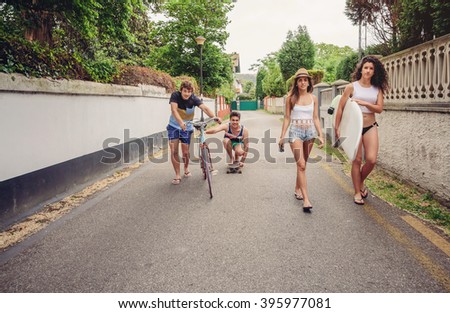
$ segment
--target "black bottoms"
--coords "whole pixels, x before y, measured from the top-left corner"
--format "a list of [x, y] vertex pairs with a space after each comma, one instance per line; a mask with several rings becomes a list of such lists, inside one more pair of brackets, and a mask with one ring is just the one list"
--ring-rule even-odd
[[373, 124], [367, 127], [364, 127], [362, 130], [362, 135], [363, 135], [369, 130], [373, 127], [375, 126], [379, 126], [377, 122], [374, 122]]

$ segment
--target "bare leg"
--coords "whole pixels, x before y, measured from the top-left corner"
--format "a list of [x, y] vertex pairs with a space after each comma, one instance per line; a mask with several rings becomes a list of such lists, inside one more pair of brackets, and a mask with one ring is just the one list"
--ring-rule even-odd
[[[296, 151], [295, 153], [294, 149], [299, 149], [296, 144], [294, 148], [294, 143], [291, 143], [291, 148], [293, 152], [294, 156], [295, 161], [296, 159], [297, 165], [297, 171], [296, 180], [295, 193], [303, 198], [303, 195], [301, 189], [301, 184], [299, 172], [298, 165], [298, 161], [300, 158], [300, 156], [296, 157]], [[297, 148], [295, 148], [296, 146]], [[299, 151], [298, 153], [300, 153]]]
[[363, 203], [361, 195], [360, 187], [361, 185], [361, 175], [362, 153], [362, 141], [359, 146], [358, 151], [355, 158], [352, 163], [351, 174], [352, 180], [354, 187], [354, 200]]
[[173, 140], [171, 140], [169, 141], [169, 145], [171, 153], [171, 161], [176, 175], [175, 176], [176, 179], [181, 179], [180, 172], [180, 165], [178, 148], [179, 146], [179, 140], [177, 139]]
[[303, 153], [305, 161], [306, 162], [307, 162], [310, 154], [312, 150], [314, 142], [314, 139], [313, 139], [303, 142]]
[[243, 148], [242, 144], [239, 144], [234, 147], [234, 153], [236, 160], [239, 160], [241, 168], [243, 165], [243, 161], [244, 163], [245, 157], [244, 159], [245, 152]]
[[365, 162], [361, 170], [361, 175], [360, 190], [363, 190], [365, 188], [364, 183], [365, 180], [374, 168], [376, 164], [379, 145], [378, 138], [378, 130], [376, 127], [372, 127], [369, 131], [366, 132], [362, 139], [364, 147], [365, 155]]
[[183, 159], [184, 165], [184, 174], [189, 173], [189, 169], [188, 169], [190, 158], [189, 148], [189, 144], [182, 143], [181, 146]]
[[[303, 154], [305, 162], [305, 191], [306, 189], [306, 168], [308, 159], [313, 147], [314, 141], [314, 139], [313, 139], [303, 142]], [[309, 197], [306, 193], [306, 197], [304, 197], [304, 207], [312, 206], [309, 200]]]
[[312, 206], [308, 196], [307, 191], [306, 172], [305, 174], [306, 166], [306, 161], [304, 155], [304, 143], [300, 140], [296, 140], [291, 144], [291, 148], [293, 152], [297, 167], [296, 191], [297, 195], [299, 190], [303, 196], [304, 200], [303, 207], [308, 207]]
[[227, 164], [228, 163], [233, 163], [233, 157], [232, 144], [229, 138], [225, 138], [223, 141], [223, 144], [228, 156]]

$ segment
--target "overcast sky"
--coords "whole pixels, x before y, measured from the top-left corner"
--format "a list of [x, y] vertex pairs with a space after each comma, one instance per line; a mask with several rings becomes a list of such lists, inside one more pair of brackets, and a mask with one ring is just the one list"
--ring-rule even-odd
[[230, 35], [227, 41], [226, 53], [236, 52], [240, 54], [241, 73], [249, 73], [248, 68], [258, 60], [263, 58], [269, 53], [278, 51], [285, 40], [289, 30], [296, 31], [299, 25], [306, 26], [313, 43], [325, 43], [334, 44], [341, 47], [348, 46], [356, 50], [358, 46], [358, 27], [352, 25], [344, 13], [345, 5], [345, 0], [237, 0], [232, 11], [227, 14], [231, 23], [226, 27]]

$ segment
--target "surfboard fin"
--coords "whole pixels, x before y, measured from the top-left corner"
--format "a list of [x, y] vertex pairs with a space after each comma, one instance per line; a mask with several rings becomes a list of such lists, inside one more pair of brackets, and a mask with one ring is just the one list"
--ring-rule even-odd
[[340, 146], [340, 139], [337, 139], [333, 145], [334, 148], [336, 148]]

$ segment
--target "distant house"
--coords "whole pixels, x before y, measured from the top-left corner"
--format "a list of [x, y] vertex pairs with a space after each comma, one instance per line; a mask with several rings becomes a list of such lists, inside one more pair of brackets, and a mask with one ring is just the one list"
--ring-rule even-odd
[[235, 77], [234, 81], [233, 82], [233, 88], [235, 93], [238, 94], [242, 93], [243, 91], [243, 87], [241, 81]]
[[236, 73], [240, 73], [240, 58], [238, 53], [234, 52], [230, 55], [232, 60], [233, 66], [233, 72]]

